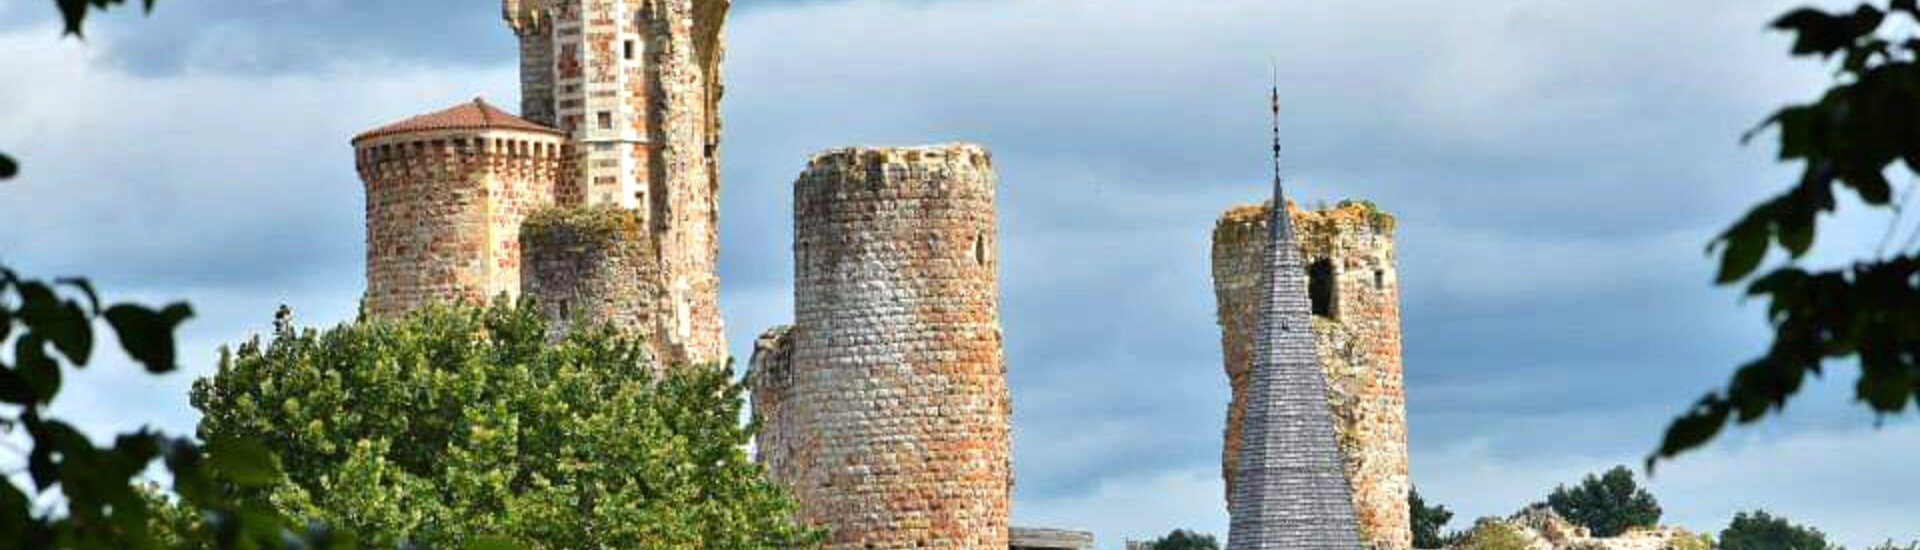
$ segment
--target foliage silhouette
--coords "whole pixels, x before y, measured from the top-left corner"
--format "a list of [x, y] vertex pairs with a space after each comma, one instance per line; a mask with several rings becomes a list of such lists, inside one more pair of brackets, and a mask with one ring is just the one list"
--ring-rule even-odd
[[1830, 544], [1819, 530], [1790, 523], [1786, 518], [1773, 516], [1764, 510], [1757, 510], [1752, 512], [1739, 512], [1720, 534], [1719, 548], [1723, 550], [1840, 550], [1837, 545]]
[[1211, 535], [1180, 529], [1176, 529], [1167, 535], [1149, 543], [1148, 547], [1152, 550], [1219, 550], [1220, 546], [1216, 538]]
[[159, 374], [176, 370], [173, 344], [176, 328], [193, 314], [183, 302], [157, 309], [135, 304], [102, 305], [91, 284], [82, 279], [62, 279], [52, 283], [24, 278], [0, 265], [0, 344], [12, 342], [13, 364], [0, 363], [0, 431], [24, 430], [28, 446], [10, 447], [26, 465], [26, 486], [12, 476], [0, 488], [0, 549], [146, 549], [170, 547], [153, 533], [152, 498], [139, 476], [158, 460], [171, 476], [175, 505], [204, 519], [187, 535], [207, 541], [206, 547], [229, 549], [278, 548], [333, 548], [344, 541], [320, 529], [294, 529], [278, 514], [241, 505], [231, 499], [227, 488], [254, 486], [277, 470], [274, 458], [252, 441], [217, 439], [204, 446], [147, 429], [118, 435], [111, 446], [99, 447], [72, 425], [48, 415], [46, 408], [59, 396], [64, 369], [84, 369], [94, 357], [96, 322], [104, 322], [120, 345], [148, 372]]
[[[1719, 254], [1718, 285], [1747, 284], [1747, 296], [1767, 299], [1775, 337], [1764, 355], [1738, 368], [1724, 388], [1709, 393], [1670, 424], [1659, 447], [1647, 458], [1647, 467], [1709, 442], [1730, 422], [1751, 423], [1782, 409], [1810, 375], [1820, 376], [1826, 361], [1857, 357], [1862, 372], [1855, 386], [1855, 397], [1879, 414], [1900, 413], [1920, 397], [1920, 239], [1920, 229], [1890, 250], [1914, 190], [1911, 183], [1897, 195], [1887, 175], [1903, 163], [1909, 175], [1920, 172], [1920, 34], [1899, 19], [1920, 22], [1916, 0], [1890, 0], [1884, 8], [1865, 3], [1850, 12], [1829, 12], [1807, 7], [1779, 17], [1772, 27], [1795, 34], [1792, 55], [1838, 62], [1833, 84], [1817, 101], [1784, 107], [1744, 137], [1748, 141], [1769, 128], [1779, 139], [1779, 160], [1800, 163], [1803, 174], [1788, 191], [1755, 207], [1708, 246], [1709, 254]], [[1818, 214], [1836, 211], [1835, 186], [1849, 189], [1870, 207], [1891, 209], [1896, 216], [1877, 254], [1840, 269], [1811, 271], [1794, 263], [1814, 247]], [[1774, 245], [1786, 251], [1789, 263], [1756, 276]]]
[[1431, 549], [1447, 547], [1452, 541], [1443, 532], [1445, 526], [1454, 517], [1454, 513], [1443, 505], [1428, 506], [1415, 487], [1410, 491], [1408, 501], [1413, 542], [1414, 548]]
[[1618, 466], [1599, 476], [1589, 475], [1576, 487], [1559, 486], [1549, 495], [1547, 503], [1562, 517], [1576, 524], [1587, 527], [1594, 536], [1603, 537], [1617, 536], [1637, 527], [1652, 527], [1657, 525], [1662, 513], [1661, 507], [1650, 493], [1636, 483], [1633, 472], [1625, 466]]

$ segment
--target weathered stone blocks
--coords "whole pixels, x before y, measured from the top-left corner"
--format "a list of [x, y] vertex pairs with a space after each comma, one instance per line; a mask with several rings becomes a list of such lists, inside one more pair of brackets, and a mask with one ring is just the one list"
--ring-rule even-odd
[[1010, 406], [999, 322], [994, 198], [996, 181], [987, 150], [971, 144], [930, 147], [835, 149], [815, 156], [795, 186], [796, 324], [770, 332], [757, 343], [752, 375], [755, 410], [764, 430], [756, 443], [760, 459], [799, 500], [801, 520], [833, 529], [828, 548], [849, 550], [924, 548], [963, 550], [1002, 550], [1009, 547], [1008, 509], [1011, 480], [1009, 452]]
[[522, 277], [524, 295], [531, 298], [550, 322], [549, 328], [555, 338], [582, 324], [592, 327], [609, 327], [643, 338], [649, 351], [664, 364], [693, 362], [698, 355], [669, 331], [674, 327], [673, 312], [662, 283], [656, 244], [634, 211], [605, 208], [556, 208], [540, 211], [523, 223], [520, 239], [526, 254]]
[[[1394, 220], [1370, 205], [1356, 202], [1321, 211], [1302, 211], [1288, 204], [1309, 282], [1315, 313], [1313, 327], [1317, 351], [1328, 379], [1328, 397], [1364, 538], [1377, 550], [1404, 550], [1412, 546], [1407, 503], [1409, 486], [1397, 271], [1393, 238]], [[1238, 463], [1241, 427], [1263, 283], [1270, 205], [1236, 207], [1223, 214], [1214, 229], [1212, 263], [1225, 367], [1233, 391], [1222, 454], [1223, 472], [1231, 496]]]

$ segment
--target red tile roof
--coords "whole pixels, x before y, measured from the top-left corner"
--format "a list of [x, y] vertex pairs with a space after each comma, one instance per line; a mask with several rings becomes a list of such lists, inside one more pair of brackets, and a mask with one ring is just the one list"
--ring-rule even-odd
[[396, 134], [422, 131], [503, 129], [558, 134], [558, 130], [511, 115], [487, 103], [481, 97], [437, 112], [416, 116], [362, 133], [352, 138], [355, 143], [368, 139]]

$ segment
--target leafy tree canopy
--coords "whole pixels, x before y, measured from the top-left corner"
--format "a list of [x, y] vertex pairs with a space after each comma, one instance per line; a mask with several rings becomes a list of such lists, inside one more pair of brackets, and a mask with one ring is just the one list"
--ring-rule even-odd
[[[1746, 137], [1771, 129], [1778, 138], [1779, 160], [1798, 163], [1803, 173], [1789, 190], [1757, 206], [1715, 240], [1708, 250], [1720, 256], [1719, 285], [1747, 283], [1747, 295], [1769, 301], [1768, 317], [1776, 334], [1764, 355], [1738, 368], [1725, 388], [1708, 394], [1670, 425], [1659, 448], [1648, 459], [1648, 465], [1707, 443], [1731, 421], [1751, 423], [1783, 408], [1809, 375], [1820, 375], [1827, 360], [1857, 357], [1862, 373], [1855, 386], [1856, 398], [1880, 414], [1900, 413], [1920, 397], [1920, 247], [1920, 228], [1897, 238], [1914, 190], [1911, 182], [1897, 193], [1888, 176], [1903, 163], [1909, 176], [1920, 173], [1920, 33], [1912, 24], [1920, 21], [1916, 0], [1891, 0], [1860, 5], [1848, 13], [1799, 8], [1778, 19], [1772, 27], [1795, 34], [1792, 54], [1837, 64], [1833, 85], [1817, 100], [1780, 109]], [[1815, 271], [1796, 264], [1813, 248], [1818, 215], [1836, 210], [1836, 188], [1846, 188], [1869, 206], [1896, 212], [1877, 253], [1843, 268]], [[1756, 276], [1774, 245], [1787, 252], [1788, 263]]]
[[217, 374], [194, 384], [191, 403], [204, 414], [199, 433], [204, 439], [256, 439], [283, 458], [282, 475], [249, 497], [294, 517], [315, 519], [359, 533], [363, 541], [384, 546], [408, 542], [427, 548], [457, 547], [480, 534], [505, 536], [538, 548], [766, 549], [804, 547], [819, 535], [792, 522], [794, 504], [744, 452], [751, 432], [741, 426], [742, 386], [732, 383], [725, 369], [673, 368], [662, 378], [638, 341], [606, 332], [578, 333], [556, 344], [547, 343], [545, 322], [535, 310], [500, 303], [487, 307], [428, 308], [394, 322], [367, 320], [326, 330], [296, 329], [283, 308], [269, 341], [255, 339], [223, 352]]
[[1443, 531], [1455, 514], [1443, 505], [1428, 506], [1415, 487], [1409, 494], [1409, 507], [1414, 547], [1426, 549], [1442, 548], [1448, 545], [1450, 541]]
[[1599, 476], [1589, 475], [1576, 487], [1559, 486], [1548, 496], [1548, 503], [1555, 512], [1573, 523], [1587, 527], [1594, 536], [1609, 537], [1620, 535], [1633, 528], [1656, 526], [1662, 514], [1661, 508], [1653, 496], [1637, 484], [1632, 471], [1624, 466], [1618, 466]]
[[1167, 535], [1149, 543], [1150, 550], [1219, 550], [1220, 546], [1216, 538], [1212, 535], [1179, 529], [1175, 529]]
[[1839, 546], [1830, 544], [1823, 533], [1816, 529], [1793, 524], [1785, 518], [1773, 516], [1764, 510], [1738, 513], [1720, 536], [1720, 549], [1728, 550], [1839, 550]]

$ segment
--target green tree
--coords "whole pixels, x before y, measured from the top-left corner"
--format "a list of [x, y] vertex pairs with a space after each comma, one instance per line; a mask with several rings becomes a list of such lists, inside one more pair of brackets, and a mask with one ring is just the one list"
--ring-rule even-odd
[[1150, 550], [1219, 550], [1220, 546], [1216, 538], [1211, 535], [1180, 529], [1176, 529], [1167, 535], [1153, 541], [1149, 545]]
[[1547, 503], [1560, 515], [1573, 523], [1587, 527], [1594, 536], [1605, 537], [1617, 536], [1633, 528], [1656, 526], [1662, 514], [1661, 507], [1649, 492], [1637, 484], [1633, 472], [1625, 466], [1618, 466], [1598, 476], [1589, 474], [1575, 487], [1559, 486], [1549, 495]]
[[1414, 547], [1428, 549], [1446, 547], [1450, 541], [1443, 531], [1455, 514], [1443, 505], [1428, 506], [1415, 487], [1410, 491], [1408, 501]]
[[428, 308], [396, 321], [367, 320], [322, 331], [296, 329], [284, 308], [276, 319], [270, 341], [255, 339], [223, 352], [217, 373], [194, 384], [191, 403], [204, 414], [199, 433], [204, 438], [259, 439], [285, 459], [283, 477], [251, 497], [294, 517], [315, 519], [351, 530], [382, 546], [407, 541], [430, 549], [456, 546], [483, 532], [507, 536], [540, 548], [764, 549], [803, 547], [818, 540], [820, 534], [795, 524], [793, 502], [745, 453], [751, 431], [741, 425], [742, 389], [724, 369], [678, 367], [659, 378], [639, 341], [605, 331], [579, 332], [558, 343], [546, 342], [546, 323], [535, 310], [498, 302], [489, 307]]
[[1839, 546], [1830, 544], [1823, 533], [1816, 529], [1793, 524], [1785, 518], [1773, 516], [1762, 510], [1738, 513], [1720, 536], [1720, 549], [1728, 550], [1839, 550]]
[[[1766, 299], [1775, 337], [1763, 356], [1737, 368], [1728, 385], [1701, 398], [1691, 409], [1673, 421], [1647, 465], [1707, 443], [1730, 422], [1751, 423], [1782, 409], [1810, 375], [1821, 375], [1829, 360], [1857, 358], [1862, 372], [1855, 386], [1855, 398], [1880, 414], [1901, 413], [1920, 396], [1920, 247], [1920, 229], [1898, 238], [1915, 186], [1910, 182], [1897, 195], [1888, 173], [1920, 174], [1920, 56], [1920, 35], [1911, 24], [1920, 20], [1916, 0], [1893, 0], [1860, 5], [1849, 13], [1800, 8], [1779, 18], [1772, 27], [1796, 34], [1791, 55], [1817, 58], [1837, 67], [1831, 87], [1815, 101], [1782, 108], [1746, 137], [1771, 128], [1778, 137], [1780, 161], [1799, 163], [1803, 173], [1787, 191], [1755, 207], [1714, 241], [1708, 251], [1720, 255], [1719, 285], [1746, 284], [1748, 296]], [[1870, 208], [1892, 210], [1894, 218], [1874, 254], [1837, 269], [1811, 270], [1796, 263], [1814, 247], [1818, 215], [1836, 211], [1836, 186], [1849, 189]], [[1756, 276], [1774, 244], [1787, 253], [1788, 263]]]

